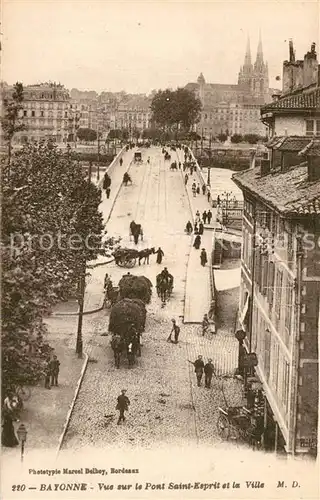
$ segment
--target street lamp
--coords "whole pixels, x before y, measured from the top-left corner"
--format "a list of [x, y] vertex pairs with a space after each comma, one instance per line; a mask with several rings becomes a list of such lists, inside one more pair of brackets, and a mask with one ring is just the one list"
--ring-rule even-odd
[[222, 194], [222, 199], [223, 205], [225, 205], [224, 211], [225, 215], [224, 218], [224, 223], [227, 224], [229, 220], [228, 214], [229, 206], [229, 202], [231, 197], [233, 193], [230, 191], [224, 191]]
[[24, 446], [26, 441], [27, 435], [27, 430], [24, 424], [20, 424], [17, 430], [17, 434], [20, 442], [21, 444], [21, 462], [23, 462], [24, 454]]

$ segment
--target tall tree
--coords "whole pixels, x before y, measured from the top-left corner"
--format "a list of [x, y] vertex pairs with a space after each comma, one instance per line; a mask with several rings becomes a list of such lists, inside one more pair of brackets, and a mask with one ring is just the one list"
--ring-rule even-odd
[[192, 125], [198, 122], [200, 118], [201, 105], [201, 101], [196, 97], [194, 93], [184, 88], [178, 88], [174, 91], [167, 89], [165, 91], [159, 90], [154, 96], [150, 106], [152, 113], [152, 121], [158, 125], [168, 130], [172, 129], [174, 125], [176, 129], [181, 128], [188, 131]]
[[[41, 356], [33, 353], [33, 348], [44, 329], [42, 318], [43, 314], [48, 312], [53, 304], [75, 292], [82, 261], [95, 259], [102, 249], [101, 241], [103, 228], [102, 215], [99, 211], [101, 193], [96, 186], [88, 182], [79, 169], [70, 148], [65, 152], [61, 152], [52, 142], [41, 144], [28, 144], [12, 155], [10, 179], [2, 183], [2, 291], [2, 382], [4, 391], [11, 383], [24, 383], [37, 380], [42, 373]], [[45, 352], [44, 345], [39, 342], [40, 354]], [[7, 178], [6, 166], [0, 175]]]
[[4, 132], [4, 137], [7, 142], [8, 146], [8, 163], [9, 167], [8, 171], [8, 175], [10, 175], [10, 166], [12, 151], [12, 141], [15, 133], [24, 129], [25, 125], [23, 123], [22, 118], [20, 115], [20, 111], [24, 108], [22, 103], [24, 99], [23, 91], [23, 87], [22, 83], [18, 82], [13, 86], [13, 92], [11, 98], [7, 97], [3, 100], [4, 110], [4, 115], [1, 121], [1, 125]]
[[77, 137], [81, 140], [92, 142], [96, 140], [97, 138], [97, 133], [95, 130], [88, 128], [79, 128], [77, 131]]

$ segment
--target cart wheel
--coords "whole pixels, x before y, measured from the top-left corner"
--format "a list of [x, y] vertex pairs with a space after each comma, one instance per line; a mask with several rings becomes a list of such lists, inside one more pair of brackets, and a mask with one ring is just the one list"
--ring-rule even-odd
[[136, 258], [130, 258], [126, 260], [125, 267], [130, 268], [134, 267], [136, 263]]
[[217, 422], [217, 427], [219, 435], [219, 436], [225, 440], [228, 440], [230, 428], [229, 430], [229, 423], [228, 419], [225, 415], [221, 414], [220, 415]]
[[30, 400], [29, 399], [31, 395], [31, 391], [29, 387], [25, 386], [18, 386], [16, 392], [18, 396], [19, 397], [24, 401]]

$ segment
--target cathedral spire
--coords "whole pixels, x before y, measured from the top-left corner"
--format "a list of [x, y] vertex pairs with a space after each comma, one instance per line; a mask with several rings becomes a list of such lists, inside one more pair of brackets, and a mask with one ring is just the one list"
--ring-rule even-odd
[[263, 66], [264, 61], [263, 60], [263, 52], [261, 36], [261, 30], [259, 30], [259, 39], [257, 51], [256, 61], [255, 65], [260, 67]]
[[251, 57], [250, 40], [249, 36], [248, 34], [247, 41], [246, 50], [244, 63], [244, 67], [252, 66], [251, 65]]

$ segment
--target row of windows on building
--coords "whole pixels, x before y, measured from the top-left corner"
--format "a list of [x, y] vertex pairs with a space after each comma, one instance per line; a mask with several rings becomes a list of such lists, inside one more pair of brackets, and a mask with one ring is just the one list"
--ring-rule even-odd
[[276, 336], [270, 331], [268, 321], [266, 320], [258, 306], [254, 305], [253, 310], [253, 321], [252, 350], [258, 354], [259, 358], [259, 363], [267, 380], [268, 385], [273, 389], [273, 393], [276, 395], [278, 404], [282, 407], [284, 413], [288, 419], [289, 399], [290, 362], [288, 356], [281, 347]]
[[44, 102], [46, 103], [35, 101], [26, 101], [22, 104], [24, 104], [24, 108], [29, 109], [51, 109], [62, 110], [70, 108], [68, 103], [60, 102]]
[[[23, 110], [23, 117], [33, 117], [46, 118], [44, 117], [52, 118], [53, 116], [53, 112], [44, 113], [46, 112], [43, 110], [41, 110], [37, 112], [34, 110]], [[69, 116], [67, 111], [64, 112], [64, 116], [61, 115], [63, 115], [62, 111], [55, 113], [55, 115], [56, 117], [61, 119], [64, 118], [68, 118]]]

